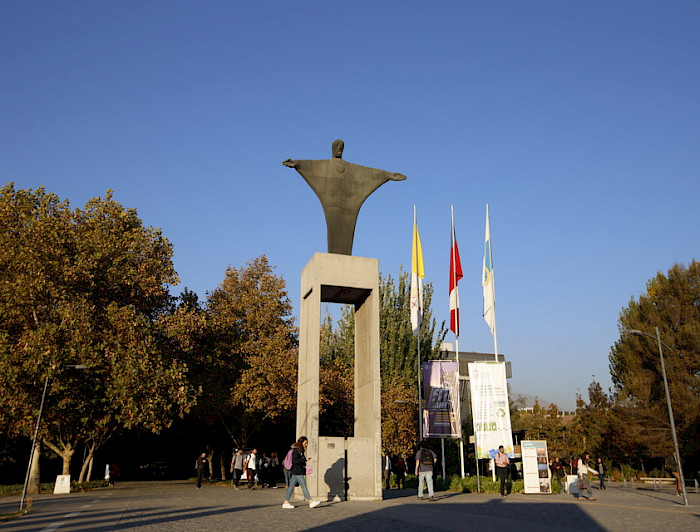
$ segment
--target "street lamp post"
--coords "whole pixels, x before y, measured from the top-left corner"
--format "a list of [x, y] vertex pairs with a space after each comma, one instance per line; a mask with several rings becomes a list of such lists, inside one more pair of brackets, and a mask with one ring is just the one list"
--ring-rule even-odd
[[[47, 391], [49, 379], [49, 374], [45, 378], [41, 402], [33, 437], [29, 460], [19, 507], [19, 512], [21, 513], [23, 509], [30, 476], [33, 459], [37, 443], [37, 439]], [[79, 364], [75, 365], [66, 365], [63, 367], [82, 370], [87, 369], [87, 366]]]
[[681, 459], [678, 443], [673, 412], [671, 402], [662, 348], [662, 344], [671, 351], [670, 347], [661, 341], [658, 327], [656, 327], [656, 336], [635, 329], [627, 331], [631, 334], [645, 336], [657, 340], [661, 365], [663, 379], [672, 435], [679, 472], [683, 497], [685, 506], [688, 506], [687, 494], [686, 491]]

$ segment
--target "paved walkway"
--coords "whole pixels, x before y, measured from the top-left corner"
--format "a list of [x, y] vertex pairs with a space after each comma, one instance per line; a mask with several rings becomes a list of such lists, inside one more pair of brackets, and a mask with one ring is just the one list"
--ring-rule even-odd
[[[385, 492], [387, 499], [377, 502], [325, 502], [313, 510], [298, 502], [294, 510], [281, 509], [284, 489], [233, 490], [232, 488], [206, 485], [198, 491], [192, 482], [171, 481], [167, 482], [123, 482], [115, 487], [65, 495], [43, 495], [35, 499], [32, 513], [0, 525], [0, 532], [102, 531], [125, 530], [157, 532], [174, 531], [268, 531], [280, 532], [304, 530], [363, 531], [369, 532], [396, 531], [442, 531], [446, 530], [539, 532], [577, 530], [614, 531], [681, 531], [700, 530], [700, 494], [689, 493], [689, 507], [683, 507], [681, 499], [669, 491], [655, 491], [638, 487], [629, 490], [614, 485], [604, 492], [595, 491], [598, 501], [577, 501], [569, 495], [511, 495], [505, 498], [495, 495], [438, 493], [436, 502], [420, 501], [410, 489]], [[0, 513], [14, 511], [18, 508], [19, 497], [2, 497], [0, 501]]]

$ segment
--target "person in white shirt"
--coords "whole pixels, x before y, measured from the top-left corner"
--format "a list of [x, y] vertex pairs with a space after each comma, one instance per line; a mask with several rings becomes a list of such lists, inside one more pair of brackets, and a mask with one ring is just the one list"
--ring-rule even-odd
[[255, 479], [257, 472], [257, 450], [253, 449], [248, 457], [246, 465], [247, 472], [248, 488], [251, 489], [255, 489]]
[[590, 454], [586, 453], [581, 456], [581, 457], [578, 463], [578, 468], [577, 472], [579, 477], [579, 491], [577, 497], [578, 500], [582, 494], [584, 489], [588, 492], [588, 500], [592, 501], [597, 499], [592, 496], [590, 480], [588, 476], [590, 474], [598, 474], [598, 472], [589, 465], [590, 458]]
[[384, 456], [382, 459], [382, 464], [383, 476], [385, 481], [386, 487], [385, 489], [390, 490], [390, 479], [392, 467], [392, 461], [390, 456], [388, 452], [385, 452]]

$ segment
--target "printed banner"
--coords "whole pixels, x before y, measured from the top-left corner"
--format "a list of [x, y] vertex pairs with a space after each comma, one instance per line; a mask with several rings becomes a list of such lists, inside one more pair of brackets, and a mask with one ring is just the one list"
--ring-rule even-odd
[[504, 362], [476, 362], [468, 364], [471, 395], [472, 414], [477, 451], [477, 457], [481, 459], [485, 458], [494, 459], [500, 445], [504, 445], [504, 451], [510, 459], [514, 458], [509, 407]]
[[424, 402], [423, 421], [423, 433], [426, 438], [438, 437], [451, 438], [461, 438], [461, 415], [460, 408], [458, 363], [453, 361], [432, 361], [423, 363]]
[[546, 441], [521, 441], [524, 488], [525, 493], [551, 493], [551, 482], [548, 459], [547, 445]]

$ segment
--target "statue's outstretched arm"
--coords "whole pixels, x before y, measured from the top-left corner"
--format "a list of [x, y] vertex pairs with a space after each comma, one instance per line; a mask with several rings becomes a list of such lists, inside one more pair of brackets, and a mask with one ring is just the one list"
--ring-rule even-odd
[[288, 159], [282, 162], [283, 165], [292, 168], [297, 168], [299, 162], [291, 159]]
[[406, 176], [402, 174], [398, 173], [391, 173], [389, 179], [392, 180], [397, 181], [401, 181], [406, 179]]

